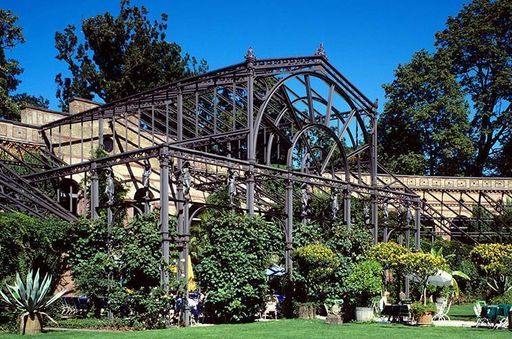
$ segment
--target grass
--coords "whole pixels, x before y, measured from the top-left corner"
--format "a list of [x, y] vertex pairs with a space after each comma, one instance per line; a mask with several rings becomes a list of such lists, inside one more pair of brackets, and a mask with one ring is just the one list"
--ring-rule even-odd
[[[99, 332], [87, 331], [59, 332], [55, 331], [45, 333], [37, 337], [43, 339], [71, 338], [75, 339], [118, 338], [156, 339], [161, 338], [240, 338], [246, 337], [267, 339], [272, 338], [366, 338], [372, 339], [401, 338], [427, 339], [436, 338], [446, 338], [483, 339], [488, 338], [498, 339], [511, 337], [511, 333], [507, 330], [443, 327], [417, 327], [400, 325], [368, 324], [360, 324], [354, 323], [339, 325], [328, 325], [318, 319], [310, 321], [294, 319], [245, 324], [225, 325], [185, 328], [175, 328], [164, 330], [143, 331], [137, 332]], [[0, 339], [17, 338], [21, 336], [8, 334], [0, 334]]]
[[452, 305], [450, 309], [449, 314], [451, 320], [460, 320], [475, 321], [476, 317], [473, 310], [473, 304], [465, 304], [461, 305]]

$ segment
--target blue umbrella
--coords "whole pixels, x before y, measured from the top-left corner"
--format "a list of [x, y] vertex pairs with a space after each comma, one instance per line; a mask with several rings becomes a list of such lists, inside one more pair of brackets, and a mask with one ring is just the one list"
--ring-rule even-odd
[[282, 267], [274, 264], [275, 265], [273, 265], [266, 269], [266, 275], [269, 276], [283, 276], [286, 272], [285, 268]]

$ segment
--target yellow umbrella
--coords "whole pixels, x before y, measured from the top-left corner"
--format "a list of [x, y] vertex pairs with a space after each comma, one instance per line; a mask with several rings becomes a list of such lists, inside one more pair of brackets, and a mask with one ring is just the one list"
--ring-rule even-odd
[[[193, 291], [197, 289], [197, 284], [196, 284], [193, 270], [190, 255], [188, 255], [187, 274], [188, 272], [188, 291]], [[177, 273], [177, 265], [172, 263], [169, 267], [170, 271], [174, 273]]]
[[188, 255], [188, 263], [187, 267], [188, 275], [188, 291], [193, 291], [197, 289], [197, 286], [194, 278], [194, 274], [191, 260], [190, 255]]

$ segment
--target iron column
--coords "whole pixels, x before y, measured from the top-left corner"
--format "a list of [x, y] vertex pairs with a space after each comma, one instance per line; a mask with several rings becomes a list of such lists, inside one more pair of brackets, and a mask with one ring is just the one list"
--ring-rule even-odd
[[286, 181], [286, 213], [285, 238], [286, 243], [285, 246], [285, 264], [287, 272], [290, 278], [292, 277], [292, 264], [291, 253], [293, 249], [293, 184], [292, 175], [289, 171]]
[[371, 185], [372, 189], [371, 202], [371, 212], [373, 228], [374, 238], [374, 243], [378, 243], [378, 215], [377, 186], [377, 138], [377, 109], [378, 105], [377, 100], [374, 105], [374, 110], [373, 110], [371, 119], [372, 121], [372, 127], [370, 164], [371, 170]]
[[97, 211], [98, 206], [99, 208], [99, 184], [98, 179], [97, 166], [95, 162], [94, 161], [91, 165], [91, 217], [94, 221], [95, 220], [99, 218]]
[[166, 293], [169, 293], [169, 260], [170, 256], [169, 251], [169, 161], [168, 146], [161, 147], [159, 158], [160, 164], [160, 220], [161, 226], [160, 230], [162, 238], [162, 258], [163, 260], [161, 270], [161, 284]]
[[254, 141], [255, 135], [253, 119], [253, 106], [254, 84], [254, 74], [253, 63], [256, 59], [253, 52], [252, 48], [249, 48], [246, 57], [247, 65], [249, 73], [247, 84], [247, 123], [249, 130], [247, 141], [248, 144], [247, 149], [247, 159], [249, 163], [249, 169], [247, 173], [246, 184], [246, 203], [249, 215], [254, 215], [254, 175], [255, 153], [255, 148]]

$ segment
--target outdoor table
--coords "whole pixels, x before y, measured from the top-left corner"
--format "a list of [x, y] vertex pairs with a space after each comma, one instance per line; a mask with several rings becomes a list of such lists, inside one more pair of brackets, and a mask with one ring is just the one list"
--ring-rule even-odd
[[409, 309], [407, 305], [394, 304], [392, 305], [385, 305], [381, 313], [381, 315], [389, 316], [387, 317], [391, 318], [392, 323], [393, 322], [403, 322], [403, 318], [406, 317], [410, 317]]
[[512, 308], [512, 304], [499, 304], [497, 305], [486, 305], [482, 307], [482, 311], [481, 316], [488, 319], [492, 323], [496, 324], [500, 316], [507, 317], [509, 312]]

